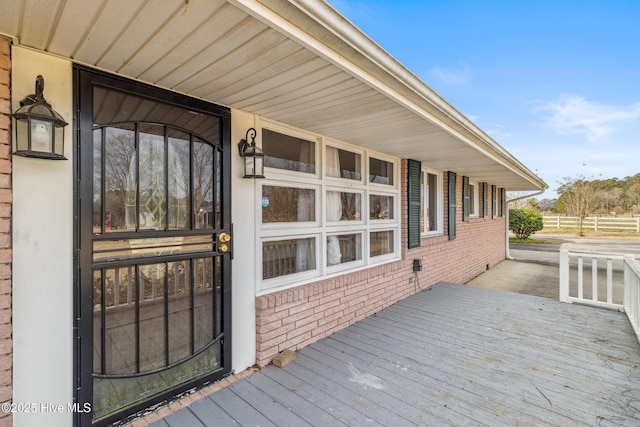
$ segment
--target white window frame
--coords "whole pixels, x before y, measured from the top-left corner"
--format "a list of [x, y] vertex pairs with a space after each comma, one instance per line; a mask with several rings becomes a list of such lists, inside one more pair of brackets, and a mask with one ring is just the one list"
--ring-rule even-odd
[[427, 182], [428, 173], [436, 176], [436, 203], [437, 205], [435, 211], [437, 212], [436, 229], [421, 232], [421, 237], [440, 236], [444, 234], [444, 224], [443, 187], [443, 172], [428, 167], [423, 164], [421, 172], [424, 184], [423, 199], [425, 204], [420, 208], [424, 210], [424, 222], [422, 226], [424, 230], [427, 230], [428, 222], [428, 214], [429, 192]]
[[479, 218], [479, 194], [480, 186], [478, 182], [471, 182], [470, 180], [469, 184], [470, 190], [474, 194], [470, 197], [470, 201], [469, 218]]
[[[264, 128], [287, 135], [315, 142], [316, 174], [273, 168], [265, 168], [266, 179], [257, 181], [256, 188], [259, 196], [256, 220], [256, 228], [258, 235], [256, 242], [256, 294], [260, 295], [291, 288], [312, 282], [398, 260], [401, 256], [401, 224], [400, 159], [390, 156], [286, 126], [261, 119], [255, 124], [260, 137]], [[312, 222], [267, 223], [262, 225], [262, 189], [264, 185], [316, 189], [316, 221]], [[262, 280], [262, 242], [303, 238], [316, 237], [316, 269]], [[327, 146], [359, 154], [363, 179], [357, 180], [326, 176]], [[327, 194], [331, 191], [361, 194], [361, 219], [356, 221], [328, 221], [326, 209], [327, 203]], [[327, 237], [346, 234], [361, 234], [361, 259], [331, 266], [327, 265]], [[394, 219], [372, 220], [370, 218], [369, 194], [393, 197]], [[369, 183], [369, 157], [388, 162], [393, 165], [393, 185]], [[370, 258], [370, 232], [393, 231], [393, 253]]]

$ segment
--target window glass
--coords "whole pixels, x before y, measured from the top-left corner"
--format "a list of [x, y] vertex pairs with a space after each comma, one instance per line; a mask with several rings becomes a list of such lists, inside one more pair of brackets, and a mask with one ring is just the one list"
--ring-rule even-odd
[[358, 233], [356, 234], [349, 234], [333, 235], [327, 236], [326, 248], [327, 256], [327, 266], [335, 265], [360, 260], [362, 259], [362, 234]]
[[438, 175], [424, 171], [421, 175], [421, 210], [420, 214], [421, 226], [421, 232], [437, 231], [438, 227]]
[[470, 182], [469, 187], [469, 214], [472, 216], [477, 216], [478, 212], [477, 211], [477, 203], [476, 198], [477, 196], [476, 185]]
[[376, 220], [395, 219], [394, 210], [394, 197], [392, 196], [369, 194], [369, 206], [370, 214], [369, 218], [372, 220]]
[[370, 157], [369, 162], [369, 182], [388, 185], [394, 185], [393, 178], [393, 163], [385, 161]]
[[316, 170], [315, 161], [315, 144], [314, 142], [272, 131], [267, 129], [262, 129], [262, 148], [265, 155], [265, 166], [268, 167], [300, 172], [315, 174]]
[[264, 185], [262, 188], [262, 223], [295, 222], [308, 222], [315, 221], [315, 190], [309, 189], [290, 187]]
[[327, 155], [326, 162], [326, 175], [330, 177], [336, 177], [354, 180], [361, 180], [361, 155], [356, 153], [328, 146], [326, 151]]
[[392, 229], [387, 231], [371, 232], [370, 235], [370, 256], [373, 257], [389, 254], [394, 252], [394, 233]]
[[346, 221], [358, 221], [362, 219], [361, 208], [361, 194], [359, 193], [342, 192], [334, 191], [327, 191], [326, 203], [327, 217], [327, 222]]
[[263, 272], [262, 275], [263, 280], [317, 269], [316, 268], [316, 238], [312, 237], [311, 238], [291, 239], [275, 241], [263, 242], [262, 247]]

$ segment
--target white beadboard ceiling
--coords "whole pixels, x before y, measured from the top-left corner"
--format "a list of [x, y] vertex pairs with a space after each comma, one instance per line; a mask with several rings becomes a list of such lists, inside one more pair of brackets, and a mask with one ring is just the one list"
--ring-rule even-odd
[[71, 59], [76, 62], [230, 107], [240, 109], [340, 140], [401, 157], [419, 160], [436, 169], [448, 170], [512, 190], [537, 190], [546, 188], [546, 184], [469, 120], [327, 4], [320, 0], [42, 0], [0, 0], [0, 33], [13, 37], [15, 43]]

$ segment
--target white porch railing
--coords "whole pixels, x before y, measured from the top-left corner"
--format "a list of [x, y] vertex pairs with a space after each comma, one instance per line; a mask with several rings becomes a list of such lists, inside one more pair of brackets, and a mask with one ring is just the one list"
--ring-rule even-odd
[[640, 343], [640, 264], [637, 260], [630, 256], [624, 256], [624, 309], [637, 337]]
[[[560, 250], [560, 301], [570, 303], [577, 303], [618, 310], [625, 312], [640, 342], [640, 264], [632, 255], [612, 255], [579, 253]], [[584, 274], [590, 263], [591, 274]], [[606, 288], [601, 287], [603, 281], [605, 281]]]

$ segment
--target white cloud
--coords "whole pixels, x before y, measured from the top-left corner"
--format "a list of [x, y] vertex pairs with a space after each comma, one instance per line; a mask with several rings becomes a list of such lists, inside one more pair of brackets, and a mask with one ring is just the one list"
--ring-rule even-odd
[[562, 135], [568, 135], [585, 134], [589, 141], [595, 141], [637, 122], [640, 118], [640, 103], [624, 106], [609, 105], [592, 102], [583, 97], [577, 96], [563, 96], [557, 100], [543, 103], [533, 109], [533, 113], [541, 113], [546, 116], [549, 125], [558, 133]]
[[444, 68], [437, 66], [430, 70], [430, 74], [442, 82], [446, 84], [455, 85], [461, 85], [469, 83], [471, 76], [471, 72], [469, 66], [465, 63], [461, 63], [459, 68]]

